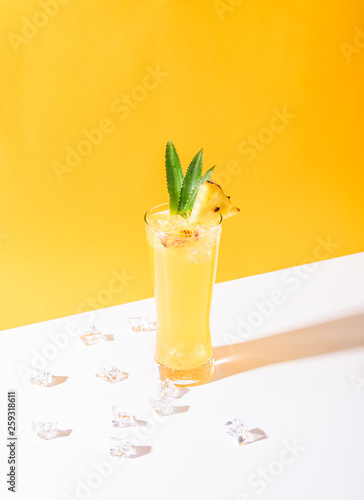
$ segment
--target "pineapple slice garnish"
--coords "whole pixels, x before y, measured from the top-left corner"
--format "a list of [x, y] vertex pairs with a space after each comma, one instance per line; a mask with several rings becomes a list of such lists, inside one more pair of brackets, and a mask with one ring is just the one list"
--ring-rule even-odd
[[217, 214], [221, 214], [223, 219], [230, 217], [240, 212], [239, 208], [233, 206], [229, 197], [224, 194], [222, 188], [217, 184], [207, 179], [199, 188], [198, 192], [192, 211], [189, 222], [201, 225], [206, 223], [215, 218]]

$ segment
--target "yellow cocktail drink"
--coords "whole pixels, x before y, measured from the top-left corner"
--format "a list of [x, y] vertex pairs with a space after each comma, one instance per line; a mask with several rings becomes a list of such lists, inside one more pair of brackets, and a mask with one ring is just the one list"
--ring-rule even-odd
[[226, 196], [220, 186], [210, 180], [215, 166], [202, 175], [203, 150], [201, 149], [193, 158], [184, 175], [177, 152], [172, 142], [168, 141], [165, 154], [167, 187], [169, 196], [169, 204], [158, 206], [146, 213], [145, 218], [148, 245], [153, 271], [158, 322], [155, 357], [159, 377], [163, 380], [168, 378], [179, 385], [194, 385], [206, 381], [214, 371], [209, 319], [213, 285], [214, 285], [222, 219], [237, 214], [240, 210], [232, 205], [230, 197]]
[[213, 374], [213, 359], [209, 320], [212, 292], [215, 279], [219, 241], [221, 230], [221, 216], [203, 226], [191, 226], [179, 215], [169, 216], [168, 205], [162, 205], [149, 211], [145, 216], [148, 243], [153, 270], [158, 324], [155, 357], [159, 373], [162, 379], [168, 378], [180, 385], [191, 385], [203, 382]]

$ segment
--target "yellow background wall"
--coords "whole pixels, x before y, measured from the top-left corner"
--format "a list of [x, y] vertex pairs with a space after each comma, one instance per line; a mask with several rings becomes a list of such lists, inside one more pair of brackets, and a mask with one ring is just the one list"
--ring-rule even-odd
[[[197, 150], [204, 146], [204, 169], [218, 163], [215, 177], [243, 212], [225, 223], [218, 272], [218, 282], [363, 250], [363, 150], [364, 3], [360, 0], [314, 1], [287, 0], [155, 1], [107, 0], [24, 0], [17, 2], [1, 0], [0, 175], [0, 328], [3, 329], [152, 296], [143, 224], [143, 213], [152, 206], [167, 201], [164, 168], [164, 147], [168, 138], [174, 141], [185, 168]], [[92, 142], [83, 142], [93, 129]]]

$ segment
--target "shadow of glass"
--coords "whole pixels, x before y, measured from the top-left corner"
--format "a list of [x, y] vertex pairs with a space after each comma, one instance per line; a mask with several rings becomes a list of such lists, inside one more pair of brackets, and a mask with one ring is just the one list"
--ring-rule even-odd
[[348, 317], [268, 337], [236, 344], [232, 344], [216, 347], [214, 350], [215, 372], [209, 383], [240, 373], [268, 365], [336, 352], [342, 350], [364, 346], [364, 313], [354, 316]]
[[105, 334], [104, 337], [105, 341], [114, 341], [115, 339], [113, 334]]

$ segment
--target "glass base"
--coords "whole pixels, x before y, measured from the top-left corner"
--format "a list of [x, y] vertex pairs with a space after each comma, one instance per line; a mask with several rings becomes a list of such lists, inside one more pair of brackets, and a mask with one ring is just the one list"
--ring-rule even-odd
[[169, 368], [157, 362], [155, 364], [155, 372], [158, 378], [162, 380], [169, 379], [179, 386], [192, 386], [201, 384], [207, 381], [211, 378], [214, 372], [214, 362], [212, 357], [207, 363], [197, 368], [190, 370], [181, 370]]

